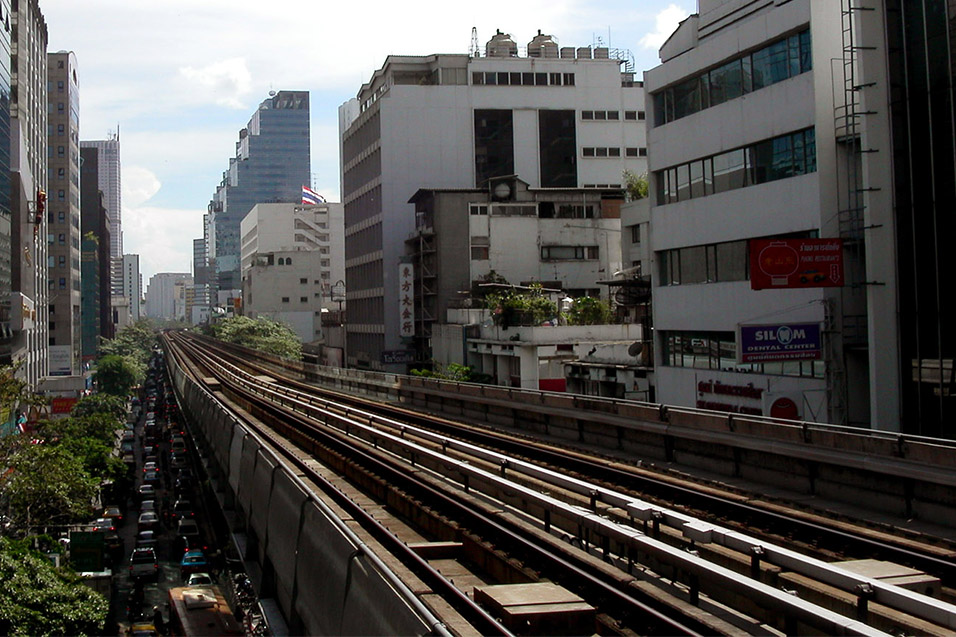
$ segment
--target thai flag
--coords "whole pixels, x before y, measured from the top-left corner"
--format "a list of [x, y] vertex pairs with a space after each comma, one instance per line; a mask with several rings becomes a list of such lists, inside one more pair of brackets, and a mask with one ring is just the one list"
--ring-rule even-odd
[[302, 205], [316, 205], [322, 203], [327, 203], [326, 199], [308, 187], [303, 185], [302, 190]]

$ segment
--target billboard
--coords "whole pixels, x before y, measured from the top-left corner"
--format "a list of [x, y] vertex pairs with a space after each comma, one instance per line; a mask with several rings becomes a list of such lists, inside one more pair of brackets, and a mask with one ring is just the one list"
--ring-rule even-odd
[[50, 345], [48, 349], [49, 376], [68, 376], [73, 373], [72, 366], [72, 346], [68, 345]]
[[799, 288], [840, 287], [844, 284], [842, 239], [758, 239], [749, 242], [751, 288], [755, 290]]
[[738, 352], [738, 363], [753, 363], [795, 360], [814, 360], [822, 357], [822, 332], [820, 323], [791, 323], [787, 324], [757, 325], [739, 325]]

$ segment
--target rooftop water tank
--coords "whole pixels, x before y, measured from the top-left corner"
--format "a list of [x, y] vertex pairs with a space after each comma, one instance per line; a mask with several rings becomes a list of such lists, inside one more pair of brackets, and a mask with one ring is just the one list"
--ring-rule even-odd
[[543, 34], [538, 29], [538, 33], [528, 45], [528, 56], [540, 58], [558, 58], [558, 46], [551, 35]]
[[486, 43], [486, 57], [517, 57], [517, 44], [511, 38], [509, 34], [505, 34], [498, 30], [496, 34]]

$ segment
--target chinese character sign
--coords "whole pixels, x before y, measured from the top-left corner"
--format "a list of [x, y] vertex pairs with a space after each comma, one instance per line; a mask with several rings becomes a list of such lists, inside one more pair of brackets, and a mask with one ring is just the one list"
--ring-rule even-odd
[[403, 263], [399, 265], [399, 314], [400, 336], [404, 338], [409, 337], [414, 337], [415, 333], [414, 279], [414, 264]]

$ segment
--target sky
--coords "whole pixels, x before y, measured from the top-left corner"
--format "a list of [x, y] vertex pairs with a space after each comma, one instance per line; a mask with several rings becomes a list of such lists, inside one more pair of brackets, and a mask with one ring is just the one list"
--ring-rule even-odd
[[390, 54], [468, 53], [474, 26], [481, 48], [499, 28], [524, 47], [539, 30], [552, 35], [561, 46], [601, 45], [631, 50], [638, 72], [659, 65], [657, 50], [684, 17], [697, 10], [697, 0], [485, 0], [479, 4], [424, 0], [402, 3], [367, 0], [356, 15], [352, 5], [306, 0], [39, 0], [49, 28], [49, 51], [71, 50], [77, 55], [80, 92], [80, 137], [84, 140], [103, 139], [119, 129], [121, 145], [124, 253], [139, 254], [144, 284], [157, 272], [187, 272], [191, 270], [192, 240], [202, 236], [202, 216], [235, 150], [238, 133], [270, 90], [310, 90], [313, 187], [331, 201], [339, 201], [338, 106], [353, 97]]

